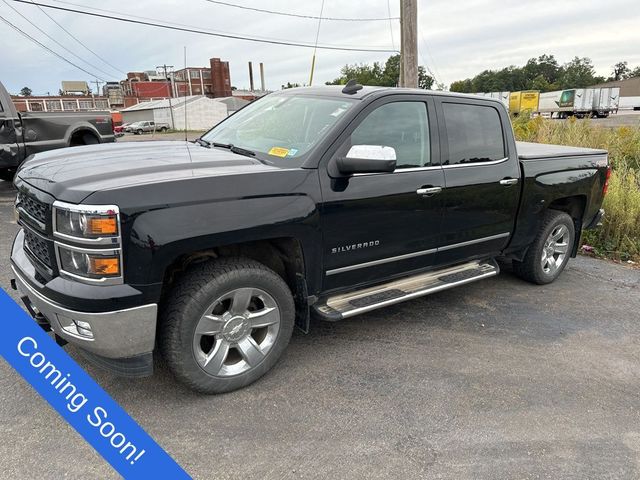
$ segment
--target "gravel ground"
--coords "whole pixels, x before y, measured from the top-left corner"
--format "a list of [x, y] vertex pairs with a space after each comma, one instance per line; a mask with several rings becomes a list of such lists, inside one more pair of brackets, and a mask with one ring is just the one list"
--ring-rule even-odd
[[[310, 335], [296, 333], [281, 362], [259, 382], [243, 390], [220, 396], [199, 396], [179, 386], [163, 368], [150, 378], [133, 380], [116, 377], [87, 365], [72, 346], [67, 351], [195, 478], [306, 479], [424, 479], [639, 479], [640, 469], [640, 270], [580, 256], [572, 261], [556, 283], [544, 287], [527, 284], [506, 271], [500, 276], [333, 324], [313, 323]], [[118, 478], [111, 468], [4, 361], [0, 361], [0, 478], [48, 478], [91, 479]], [[9, 247], [16, 228], [12, 213], [13, 190], [0, 180], [0, 286], [9, 291]]]

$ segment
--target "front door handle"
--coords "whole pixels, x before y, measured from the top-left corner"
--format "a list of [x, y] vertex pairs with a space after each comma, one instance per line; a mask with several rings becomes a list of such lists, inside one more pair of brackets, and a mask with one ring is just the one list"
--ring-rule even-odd
[[518, 179], [516, 178], [507, 178], [499, 181], [500, 185], [507, 186], [513, 185], [518, 183]]
[[430, 196], [441, 192], [442, 191], [442, 187], [424, 187], [416, 190], [416, 194], [424, 196]]

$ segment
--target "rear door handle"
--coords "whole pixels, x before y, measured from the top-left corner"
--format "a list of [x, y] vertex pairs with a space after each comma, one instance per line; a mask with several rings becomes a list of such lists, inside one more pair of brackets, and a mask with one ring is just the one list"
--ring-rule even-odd
[[518, 183], [518, 179], [516, 178], [507, 178], [499, 181], [500, 185], [507, 186], [514, 185]]
[[425, 188], [420, 188], [416, 190], [416, 194], [424, 196], [430, 196], [441, 192], [442, 191], [442, 187], [423, 187]]

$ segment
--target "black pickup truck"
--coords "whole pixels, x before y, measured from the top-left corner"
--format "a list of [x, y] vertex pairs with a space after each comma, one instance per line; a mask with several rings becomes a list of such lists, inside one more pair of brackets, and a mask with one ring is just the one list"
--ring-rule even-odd
[[111, 116], [110, 112], [17, 112], [10, 96], [0, 82], [0, 179], [8, 181], [12, 179], [18, 166], [30, 155], [45, 151], [64, 147], [103, 143], [115, 141]]
[[225, 392], [250, 384], [271, 368], [284, 351], [295, 324], [306, 331], [310, 316], [334, 321], [499, 274], [498, 258], [512, 262], [516, 274], [538, 285], [554, 281], [578, 248], [581, 230], [599, 225], [609, 169], [606, 151], [515, 142], [505, 106], [492, 99], [420, 90], [363, 87], [351, 83], [344, 87], [313, 87], [275, 92], [249, 105], [215, 126], [195, 142], [153, 142], [91, 146], [38, 154], [22, 166], [15, 179], [17, 220], [22, 228], [15, 238], [11, 258], [16, 287], [37, 321], [63, 339], [81, 347], [93, 361], [127, 376], [152, 374], [153, 354], [160, 353], [178, 380], [201, 392]]

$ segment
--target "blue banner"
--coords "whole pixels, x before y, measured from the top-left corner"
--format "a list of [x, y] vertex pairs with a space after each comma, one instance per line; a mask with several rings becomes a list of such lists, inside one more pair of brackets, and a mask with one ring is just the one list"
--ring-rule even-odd
[[[189, 475], [39, 326], [6, 292], [0, 289], [0, 319], [3, 328], [0, 337], [0, 352], [3, 358], [33, 386], [66, 421], [74, 427], [96, 451], [106, 459], [118, 473], [126, 479], [147, 479], [151, 478], [174, 479], [190, 479]], [[68, 461], [74, 461], [71, 455]]]

